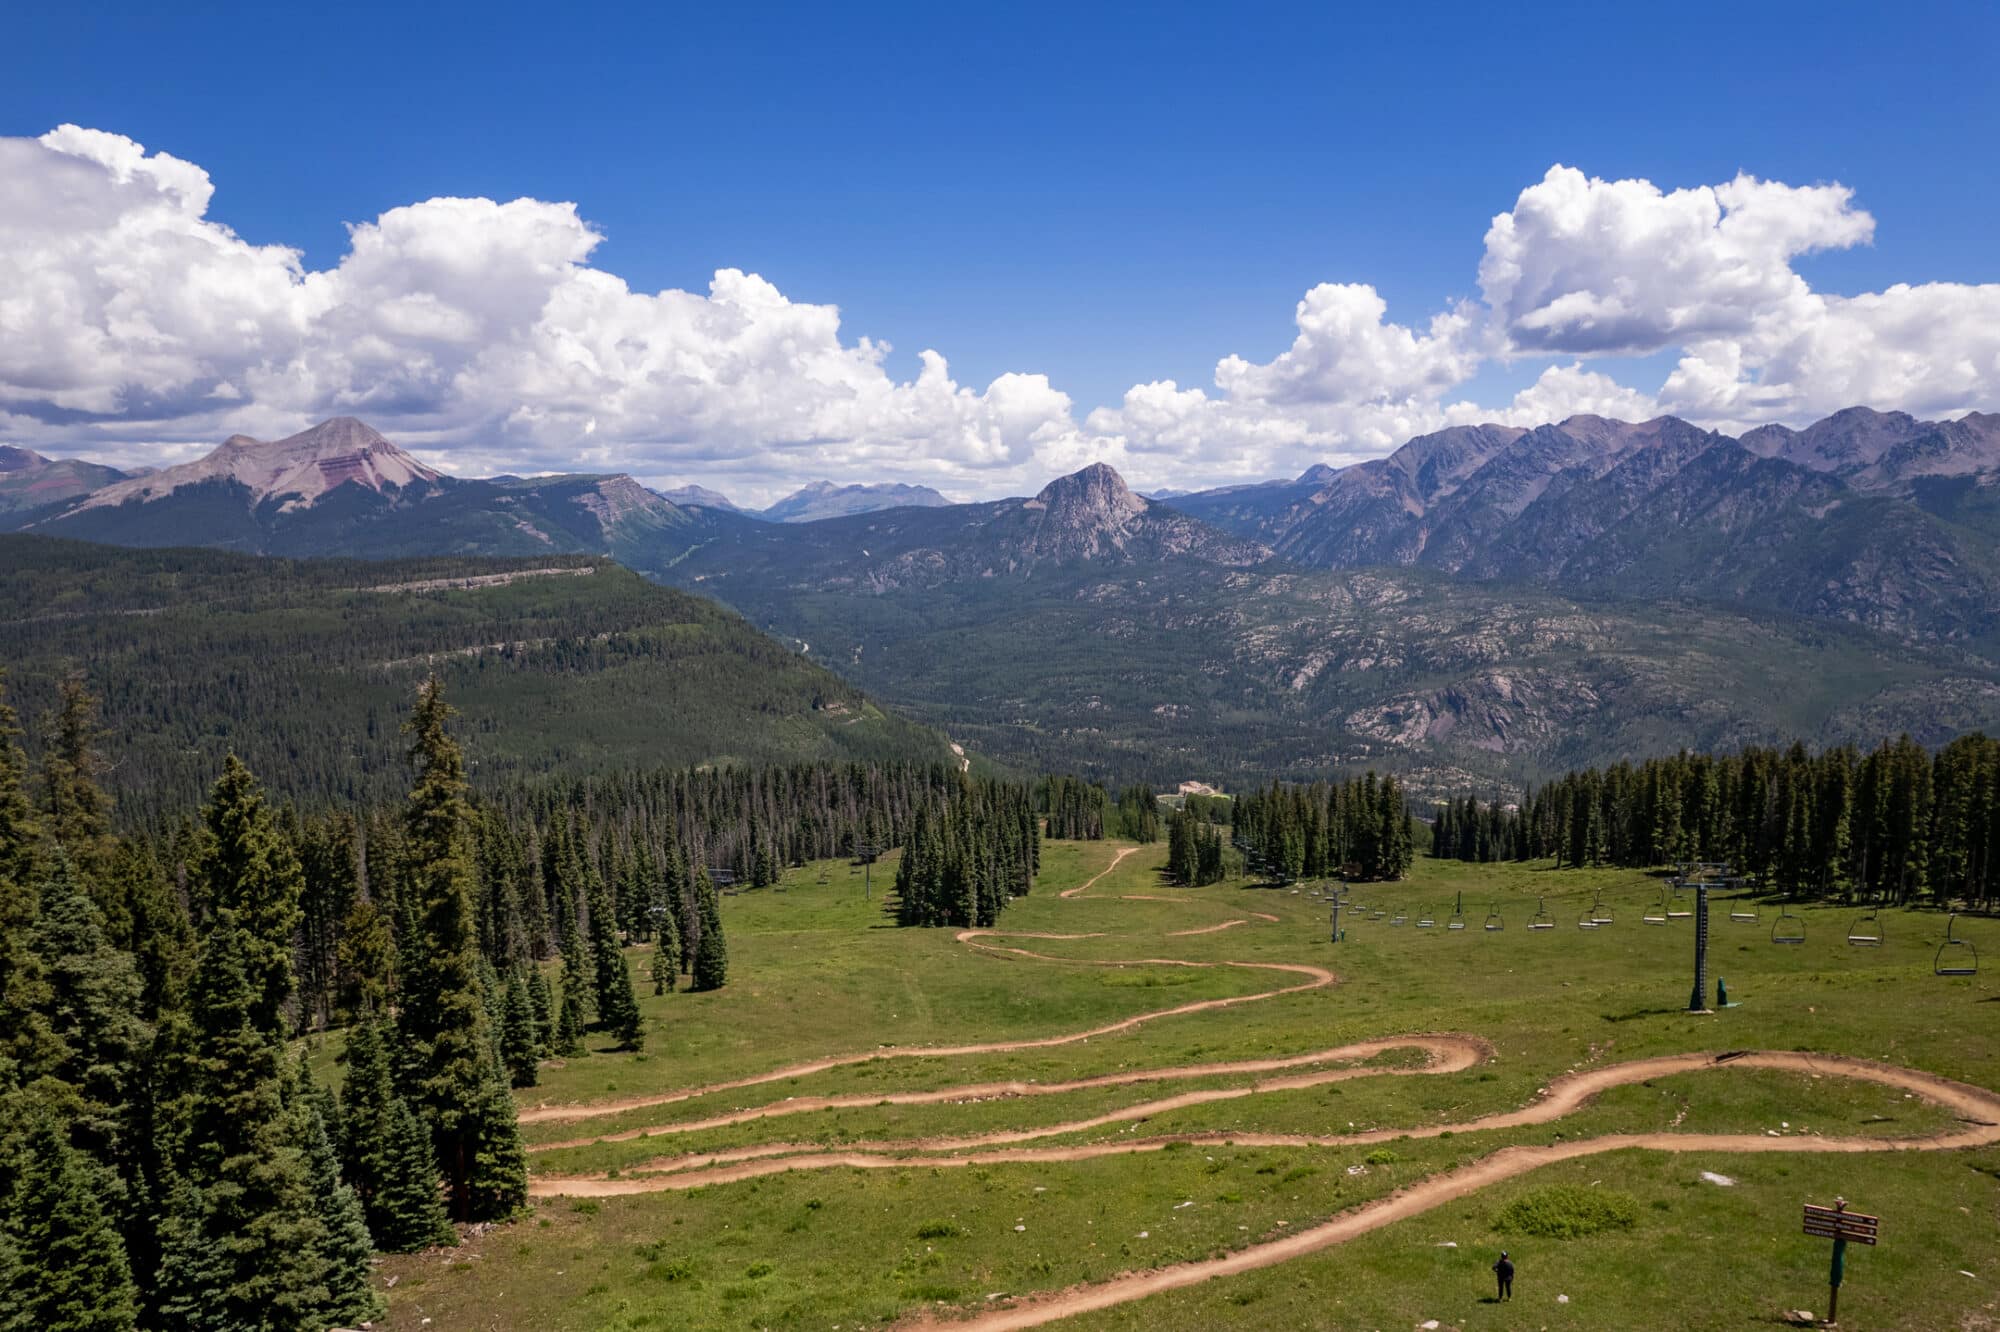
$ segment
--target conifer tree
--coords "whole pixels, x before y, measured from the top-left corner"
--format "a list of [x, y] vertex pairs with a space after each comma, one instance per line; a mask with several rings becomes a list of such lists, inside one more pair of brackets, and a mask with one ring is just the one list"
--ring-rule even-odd
[[502, 1056], [514, 1087], [532, 1087], [537, 1083], [540, 1041], [528, 987], [518, 969], [510, 973], [505, 989], [506, 1000], [501, 1043]]
[[188, 1137], [181, 1172], [197, 1191], [198, 1211], [179, 1218], [178, 1242], [207, 1247], [199, 1280], [178, 1290], [203, 1327], [309, 1327], [327, 1304], [325, 1238], [304, 1155], [300, 1121], [284, 1101], [283, 1054], [276, 1039], [256, 1023], [262, 998], [248, 979], [245, 938], [230, 909], [218, 912], [192, 986], [190, 1007], [196, 1026], [189, 1121], [196, 1131]]
[[342, 1175], [360, 1196], [372, 1231], [376, 1220], [376, 1200], [391, 1169], [386, 1155], [397, 1106], [391, 1055], [385, 1042], [385, 1027], [370, 1019], [351, 1027], [342, 1057], [347, 1070], [340, 1098]]
[[581, 995], [586, 986], [582, 976], [572, 971], [569, 964], [565, 961], [560, 984], [560, 1000], [552, 1044], [556, 1055], [572, 1058], [585, 1052], [582, 1042], [585, 1022]]
[[540, 966], [531, 965], [528, 970], [528, 989], [536, 1035], [536, 1055], [542, 1057], [552, 1053], [555, 1019], [552, 996], [546, 975]]
[[672, 925], [672, 914], [663, 912], [659, 918], [660, 924], [650, 960], [650, 975], [656, 996], [665, 994], [674, 988], [679, 970], [678, 930]]
[[204, 809], [201, 839], [192, 870], [204, 911], [231, 910], [243, 935], [246, 972], [257, 998], [252, 1018], [262, 1030], [274, 1033], [284, 1030], [284, 1007], [293, 987], [292, 942], [301, 919], [300, 898], [305, 880], [297, 852], [280, 828], [253, 773], [231, 753]]
[[477, 1147], [471, 1115], [485, 1074], [483, 1060], [490, 1041], [478, 979], [478, 958], [473, 920], [471, 817], [462, 753], [445, 728], [450, 712], [436, 676], [421, 688], [415, 714], [405, 729], [412, 737], [409, 757], [417, 776], [404, 815], [403, 880], [414, 923], [410, 952], [414, 965], [405, 969], [399, 1019], [417, 1077], [414, 1089], [418, 1107], [431, 1130], [457, 1219], [484, 1219], [475, 1209], [472, 1185]]
[[104, 939], [98, 909], [80, 887], [67, 852], [59, 847], [40, 895], [40, 909], [27, 941], [36, 976], [30, 1011], [23, 1015], [31, 1036], [15, 1049], [23, 1081], [49, 1076], [68, 1086], [75, 1098], [70, 1129], [72, 1140], [108, 1166], [116, 1166], [122, 1150], [128, 1095], [140, 1049], [149, 1034], [138, 1016], [142, 989], [130, 955], [112, 948]]
[[696, 876], [696, 892], [701, 921], [701, 932], [693, 963], [693, 990], [706, 991], [720, 988], [726, 983], [727, 955], [717, 896], [704, 871]]
[[55, 1117], [43, 1115], [31, 1126], [22, 1151], [23, 1163], [5, 1228], [10, 1270], [0, 1275], [0, 1327], [38, 1332], [119, 1332], [136, 1326], [137, 1298], [122, 1238], [101, 1199], [118, 1191], [106, 1170], [72, 1147]]
[[98, 746], [102, 733], [98, 724], [97, 701], [78, 676], [71, 676], [60, 682], [57, 708], [46, 719], [42, 772], [44, 795], [43, 813], [48, 832], [88, 873], [108, 847], [111, 801], [98, 782], [106, 767]]
[[497, 1060], [491, 1061], [474, 1103], [470, 1118], [475, 1168], [470, 1183], [473, 1214], [484, 1218], [503, 1219], [516, 1213], [527, 1201], [527, 1160], [518, 1129], [517, 1109]]
[[321, 1257], [324, 1263], [327, 1300], [319, 1319], [327, 1324], [351, 1327], [382, 1317], [387, 1305], [374, 1286], [371, 1260], [373, 1247], [360, 1198], [353, 1187], [339, 1178], [337, 1157], [324, 1116], [316, 1105], [311, 1109], [307, 1150], [308, 1169], [322, 1227]]
[[385, 1014], [393, 983], [396, 952], [389, 918], [369, 896], [357, 896], [342, 920], [336, 952], [336, 1017], [349, 1023]]
[[407, 1102], [395, 1097], [388, 1108], [385, 1136], [379, 1141], [376, 1191], [367, 1210], [369, 1229], [377, 1248], [385, 1252], [412, 1252], [435, 1245], [455, 1242], [439, 1186], [439, 1176], [429, 1131]]

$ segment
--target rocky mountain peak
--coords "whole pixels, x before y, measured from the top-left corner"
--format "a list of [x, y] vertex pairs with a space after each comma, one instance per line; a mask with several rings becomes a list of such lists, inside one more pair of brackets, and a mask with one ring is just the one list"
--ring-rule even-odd
[[285, 511], [308, 506], [339, 486], [353, 484], [379, 494], [391, 488], [400, 489], [418, 481], [435, 482], [442, 475], [399, 448], [366, 423], [352, 417], [334, 417], [284, 439], [268, 442], [235, 434], [202, 459], [107, 487], [91, 495], [78, 510], [166, 498], [180, 487], [211, 482], [238, 483], [248, 490], [253, 507], [275, 496]]
[[46, 466], [49, 460], [34, 451], [10, 445], [0, 445], [0, 474], [32, 469]]
[[1131, 491], [1119, 474], [1107, 464], [1098, 462], [1050, 482], [1028, 505], [1045, 511], [1044, 523], [1059, 523], [1066, 526], [1121, 526], [1150, 508], [1149, 502]]

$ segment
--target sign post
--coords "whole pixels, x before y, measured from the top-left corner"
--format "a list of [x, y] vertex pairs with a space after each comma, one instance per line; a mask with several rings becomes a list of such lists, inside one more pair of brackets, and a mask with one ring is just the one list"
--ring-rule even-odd
[[1803, 1208], [1803, 1233], [1809, 1236], [1832, 1239], [1833, 1244], [1829, 1273], [1829, 1305], [1826, 1324], [1837, 1324], [1838, 1291], [1843, 1282], [1846, 1247], [1849, 1240], [1869, 1246], [1876, 1245], [1879, 1231], [1879, 1217], [1848, 1212], [1845, 1198], [1837, 1198], [1832, 1208], [1807, 1204]]

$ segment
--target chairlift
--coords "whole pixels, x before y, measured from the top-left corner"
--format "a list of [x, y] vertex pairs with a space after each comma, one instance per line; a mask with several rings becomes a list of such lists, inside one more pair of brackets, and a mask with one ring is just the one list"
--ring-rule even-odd
[[1462, 908], [1462, 892], [1457, 898], [1453, 911], [1446, 924], [1448, 930], [1462, 930], [1466, 928], [1466, 924]]
[[1946, 977], [1972, 976], [1978, 974], [1978, 956], [1976, 948], [1970, 941], [1957, 939], [1955, 935], [1956, 911], [1948, 919], [1947, 937], [1940, 946], [1934, 959], [1934, 975]]
[[1497, 904], [1489, 904], [1489, 912], [1484, 922], [1484, 929], [1488, 932], [1497, 932], [1504, 930], [1504, 920], [1497, 911]]
[[1658, 902], [1644, 909], [1642, 913], [1642, 923], [1663, 926], [1669, 923], [1668, 897], [1664, 887], [1660, 893]]
[[1551, 930], [1555, 928], [1555, 919], [1545, 910], [1545, 899], [1538, 897], [1538, 906], [1528, 928], [1532, 931]]
[[1592, 908], [1586, 908], [1577, 921], [1577, 929], [1584, 931], [1594, 930], [1599, 927], [1594, 917], [1594, 912]]
[[1408, 919], [1407, 912], [1399, 906], [1390, 922], [1391, 926], [1400, 926], [1406, 923]]
[[1416, 923], [1417, 928], [1433, 928], [1436, 924], [1434, 912], [1427, 906], [1422, 909]]
[[1759, 907], [1753, 899], [1740, 899], [1731, 905], [1729, 918], [1732, 922], [1743, 923], [1759, 923], [1761, 918]]
[[1612, 907], [1602, 902], [1601, 889], [1597, 891], [1591, 912], [1591, 917], [1593, 925], [1600, 928], [1609, 927], [1615, 924], [1615, 914]]
[[1781, 905], [1781, 914], [1774, 923], [1771, 939], [1771, 943], [1785, 945], [1803, 945], [1806, 936], [1805, 925], [1801, 917], [1791, 912], [1788, 906]]
[[[1376, 907], [1369, 912], [1369, 919], [1374, 920], [1379, 920], [1384, 919], [1387, 913], [1384, 908]], [[1401, 924], [1400, 918], [1395, 923]]]
[[1846, 940], [1850, 946], [1865, 947], [1878, 947], [1884, 942], [1884, 935], [1876, 909], [1870, 908], [1857, 917], [1850, 929]]

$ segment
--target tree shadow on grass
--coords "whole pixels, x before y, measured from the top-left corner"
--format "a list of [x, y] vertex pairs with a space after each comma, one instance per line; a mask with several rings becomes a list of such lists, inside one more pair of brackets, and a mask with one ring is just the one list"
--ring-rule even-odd
[[1618, 1023], [1646, 1018], [1675, 1015], [1687, 1012], [1685, 1006], [1669, 1006], [1667, 1007], [1650, 1007], [1638, 1008], [1619, 1013], [1605, 1013], [1600, 1015], [1605, 1022]]

